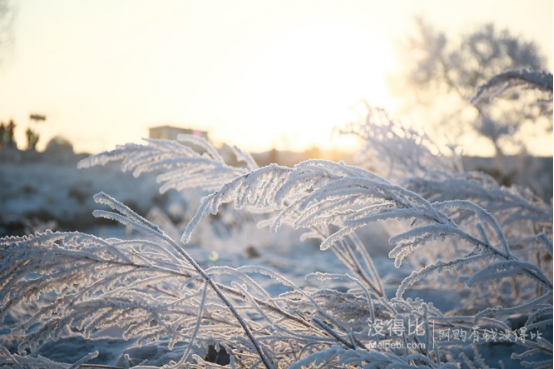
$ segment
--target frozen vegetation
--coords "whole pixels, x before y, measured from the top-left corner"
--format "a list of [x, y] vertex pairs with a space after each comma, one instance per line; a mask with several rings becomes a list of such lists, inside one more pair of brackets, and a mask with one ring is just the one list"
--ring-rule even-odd
[[[103, 191], [93, 198], [99, 208], [92, 215], [124, 224], [126, 234], [100, 236], [77, 232], [43, 232], [0, 239], [0, 316], [4, 321], [0, 335], [0, 364], [15, 367], [73, 368], [82, 367], [239, 367], [296, 368], [307, 367], [428, 368], [519, 367], [540, 368], [552, 366], [552, 205], [522, 186], [503, 187], [485, 173], [465, 171], [456, 147], [444, 154], [427, 136], [393, 121], [384, 110], [367, 105], [367, 115], [341, 129], [343, 134], [356, 134], [365, 141], [357, 166], [323, 160], [308, 160], [291, 167], [272, 164], [260, 168], [249, 154], [233, 147], [237, 165], [230, 165], [210, 143], [192, 136], [181, 136], [176, 140], [147, 140], [144, 145], [130, 144], [79, 161], [80, 169], [121, 161], [121, 168], [137, 177], [156, 172], [161, 193], [180, 190], [194, 207], [152, 211], [146, 219]], [[477, 98], [493, 97], [511, 87], [541, 88], [552, 94], [552, 75], [518, 71], [497, 76], [479, 90]], [[386, 248], [390, 263], [381, 254]]]

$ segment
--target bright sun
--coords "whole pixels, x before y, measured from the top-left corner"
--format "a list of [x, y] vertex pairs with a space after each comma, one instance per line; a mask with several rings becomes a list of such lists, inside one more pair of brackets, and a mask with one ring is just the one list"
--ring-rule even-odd
[[237, 139], [243, 144], [260, 150], [264, 144], [262, 137], [272, 136], [272, 145], [280, 149], [302, 150], [314, 146], [325, 148], [351, 146], [354, 141], [334, 138], [330, 141], [333, 127], [342, 125], [352, 118], [353, 112], [349, 109], [361, 99], [366, 99], [376, 104], [390, 104], [387, 92], [381, 72], [386, 66], [386, 60], [376, 53], [378, 41], [375, 37], [343, 24], [313, 24], [283, 38], [260, 53], [248, 64], [234, 83], [232, 108], [241, 121], [226, 127], [219, 127], [214, 133], [224, 139], [236, 135], [236, 128], [252, 133]]

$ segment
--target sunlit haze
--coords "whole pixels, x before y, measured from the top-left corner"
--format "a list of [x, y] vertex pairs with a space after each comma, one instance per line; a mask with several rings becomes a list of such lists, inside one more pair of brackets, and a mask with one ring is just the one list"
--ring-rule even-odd
[[[42, 149], [51, 137], [61, 135], [69, 139], [77, 152], [96, 152], [147, 137], [149, 127], [166, 124], [209, 131], [210, 138], [217, 143], [227, 142], [252, 151], [279, 149], [305, 150], [313, 146], [348, 148], [355, 143], [331, 137], [332, 128], [345, 123], [352, 116], [349, 108], [361, 99], [395, 110], [396, 103], [388, 94], [385, 75], [394, 72], [396, 65], [395, 42], [410, 32], [413, 15], [423, 15], [438, 28], [453, 33], [488, 21], [538, 44], [552, 66], [552, 1], [350, 1], [131, 1], [23, 0], [11, 2], [15, 9], [14, 44], [0, 70], [0, 121], [12, 119], [18, 124], [16, 137], [20, 147], [25, 148], [25, 133], [31, 113], [45, 114], [48, 119], [36, 127], [42, 138], [37, 148]], [[551, 135], [532, 145], [535, 154], [552, 155]]]

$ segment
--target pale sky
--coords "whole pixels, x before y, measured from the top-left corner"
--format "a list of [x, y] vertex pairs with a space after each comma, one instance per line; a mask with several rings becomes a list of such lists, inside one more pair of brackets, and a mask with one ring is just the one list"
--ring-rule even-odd
[[[94, 0], [11, 0], [17, 12], [14, 27], [14, 45], [0, 71], [0, 120], [15, 119], [19, 146], [25, 147], [24, 132], [28, 125], [30, 113], [45, 114], [48, 121], [38, 127], [41, 134], [40, 150], [54, 135], [62, 135], [72, 141], [76, 150], [92, 152], [114, 148], [116, 144], [139, 141], [148, 135], [148, 127], [166, 124], [208, 130], [213, 141], [234, 144], [252, 152], [273, 148], [302, 150], [314, 145], [329, 147], [332, 127], [345, 123], [350, 116], [349, 108], [361, 99], [393, 109], [396, 104], [389, 96], [385, 80], [386, 73], [394, 73], [396, 63], [395, 42], [410, 31], [412, 15], [423, 15], [438, 29], [454, 34], [488, 21], [539, 44], [552, 69], [553, 30], [552, 1], [541, 0], [509, 1], [466, 0], [462, 1], [427, 0], [361, 1], [247, 0], [243, 1], [187, 0]], [[539, 154], [552, 155], [552, 139], [537, 144]]]

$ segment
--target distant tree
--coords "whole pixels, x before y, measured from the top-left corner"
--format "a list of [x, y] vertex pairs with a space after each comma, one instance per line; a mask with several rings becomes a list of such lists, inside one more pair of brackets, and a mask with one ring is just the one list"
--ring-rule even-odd
[[[390, 79], [390, 86], [394, 94], [404, 99], [403, 111], [415, 117], [418, 109], [423, 109], [427, 123], [432, 123], [437, 132], [445, 133], [458, 138], [469, 130], [489, 140], [494, 147], [497, 157], [503, 157], [506, 144], [520, 151], [525, 150], [525, 146], [518, 134], [524, 124], [537, 121], [544, 113], [546, 101], [537, 96], [537, 92], [511, 91], [492, 101], [480, 101], [473, 105], [470, 100], [475, 94], [477, 88], [495, 75], [510, 70], [526, 68], [531, 70], [540, 71], [545, 70], [545, 61], [535, 43], [526, 41], [512, 35], [506, 30], [497, 30], [493, 24], [487, 24], [463, 34], [457, 39], [449, 39], [444, 33], [437, 31], [422, 18], [415, 18], [416, 32], [410, 36], [400, 49], [401, 71]], [[551, 129], [551, 123], [546, 123], [546, 129]]]

